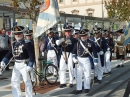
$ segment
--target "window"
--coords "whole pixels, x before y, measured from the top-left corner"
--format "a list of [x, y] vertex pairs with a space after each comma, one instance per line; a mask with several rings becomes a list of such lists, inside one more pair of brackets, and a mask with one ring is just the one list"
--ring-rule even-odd
[[63, 3], [63, 0], [59, 0], [60, 3]]
[[4, 21], [3, 28], [4, 26], [6, 30], [9, 31], [11, 29], [11, 25], [10, 18], [6, 17], [5, 16], [3, 23]]
[[94, 15], [92, 13], [88, 13], [88, 16], [92, 17]]
[[75, 9], [71, 11], [73, 13], [71, 14], [78, 15], [79, 13], [79, 11]]
[[87, 10], [86, 8], [87, 14], [87, 15], [92, 17], [94, 14], [94, 9], [92, 8], [88, 8]]

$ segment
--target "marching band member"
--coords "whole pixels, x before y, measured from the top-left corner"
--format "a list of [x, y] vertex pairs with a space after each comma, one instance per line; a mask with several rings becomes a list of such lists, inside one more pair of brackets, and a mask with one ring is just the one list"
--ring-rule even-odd
[[95, 66], [95, 81], [97, 78], [97, 81], [100, 85], [102, 80], [103, 74], [104, 60], [104, 55], [107, 50], [107, 45], [106, 41], [102, 36], [100, 33], [101, 32], [101, 28], [96, 28], [98, 29], [94, 29], [94, 37], [91, 39], [95, 44], [98, 56], [98, 65]]
[[62, 45], [62, 54], [60, 60], [60, 69], [59, 67], [60, 75], [60, 86], [58, 87], [62, 88], [66, 87], [66, 71], [68, 65], [69, 75], [69, 87], [73, 87], [73, 68], [72, 53], [73, 48], [74, 44], [78, 41], [71, 36], [72, 32], [72, 28], [71, 30], [70, 26], [66, 25], [64, 27], [64, 33], [65, 37], [58, 40], [56, 42], [57, 45]]
[[[115, 32], [117, 32], [117, 39], [114, 39], [115, 42], [115, 46], [116, 46], [116, 56], [118, 60], [118, 65], [116, 67], [118, 68], [118, 67], [120, 67], [120, 65], [121, 65], [121, 67], [124, 67], [124, 58], [125, 58], [125, 47], [124, 47], [124, 40], [125, 40], [125, 38], [124, 35], [122, 34], [123, 33], [123, 29], [121, 29]], [[122, 62], [121, 61], [122, 61]], [[121, 63], [121, 64], [120, 64]]]
[[[15, 36], [16, 41], [12, 44], [12, 47], [10, 51], [6, 54], [1, 63], [1, 67], [4, 68], [11, 58], [12, 57], [14, 57], [15, 63], [12, 73], [11, 83], [12, 87], [12, 91], [13, 97], [22, 97], [21, 91], [20, 88], [20, 81], [21, 75], [22, 75], [25, 85], [25, 89], [26, 97], [33, 97], [32, 92], [32, 85], [29, 74], [28, 72], [32, 70], [33, 64], [35, 59], [33, 46], [32, 46], [30, 42], [26, 42], [24, 39], [24, 34], [23, 36], [24, 28], [23, 26], [16, 26], [12, 28], [12, 31]], [[27, 63], [26, 59], [27, 61], [29, 58], [29, 62], [27, 65]]]
[[[46, 38], [45, 43], [43, 49], [42, 56], [44, 56], [44, 53], [46, 49], [47, 51], [47, 59], [48, 61], [52, 61], [54, 65], [58, 68], [57, 56], [56, 52], [57, 54], [58, 52], [56, 48], [56, 44], [55, 43], [56, 41], [53, 35], [53, 31], [51, 27], [47, 32], [48, 36]], [[55, 74], [55, 70], [52, 69], [54, 68], [50, 68], [51, 71], [54, 72], [54, 76], [57, 76]]]
[[108, 37], [108, 31], [106, 30], [104, 30], [104, 35], [103, 35], [107, 42], [107, 51], [105, 53], [105, 59], [104, 72], [106, 74], [111, 74], [111, 57], [112, 51], [111, 51], [114, 47], [114, 43], [112, 37], [111, 39], [110, 34]]
[[94, 62], [96, 66], [97, 64], [97, 60], [98, 62], [97, 57], [98, 57], [97, 54], [95, 47], [94, 42], [93, 42], [88, 39], [87, 38], [87, 34], [89, 33], [84, 30], [81, 30], [80, 33], [81, 40], [79, 40], [74, 46], [72, 54], [73, 52], [73, 62], [78, 65], [76, 67], [77, 71], [77, 75], [76, 73], [77, 77], [76, 76], [77, 84], [76, 82], [77, 86], [76, 88], [77, 88], [76, 92], [77, 94], [82, 92], [82, 73], [84, 73], [84, 88], [86, 93], [88, 93], [90, 91], [91, 75], [91, 62], [89, 61], [93, 61], [92, 56], [92, 52], [94, 56]]
[[79, 34], [80, 30], [74, 29], [73, 33], [73, 37], [78, 40], [79, 38]]
[[[73, 32], [73, 38], [75, 38], [78, 42], [79, 38], [79, 34], [80, 30], [76, 29], [74, 29]], [[76, 78], [76, 73], [75, 66], [75, 62], [73, 68], [74, 66], [74, 73], [73, 71], [74, 75], [74, 78]]]
[[[31, 30], [26, 30], [25, 33], [25, 41], [27, 42], [31, 42], [31, 43], [33, 47], [33, 51], [34, 49], [34, 41], [32, 37], [33, 31]], [[34, 71], [33, 70], [31, 71], [30, 72], [32, 82], [36, 81], [35, 80]], [[33, 67], [35, 70], [36, 66], [35, 62], [34, 61]], [[34, 50], [34, 54], [35, 56], [35, 52]]]

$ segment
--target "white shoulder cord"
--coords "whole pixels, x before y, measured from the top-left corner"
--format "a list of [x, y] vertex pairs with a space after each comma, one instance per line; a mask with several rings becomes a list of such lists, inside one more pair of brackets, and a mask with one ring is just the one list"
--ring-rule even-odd
[[94, 36], [95, 41], [99, 47], [100, 47], [100, 46], [98, 42], [98, 40], [101, 38], [96, 39]]
[[49, 38], [48, 36], [49, 41], [48, 44], [48, 46], [50, 42], [52, 45], [52, 38]]
[[85, 47], [81, 41], [80, 39], [80, 43], [82, 47], [83, 47], [87, 54], [88, 53], [93, 59], [93, 57], [89, 51], [87, 50], [89, 49]]

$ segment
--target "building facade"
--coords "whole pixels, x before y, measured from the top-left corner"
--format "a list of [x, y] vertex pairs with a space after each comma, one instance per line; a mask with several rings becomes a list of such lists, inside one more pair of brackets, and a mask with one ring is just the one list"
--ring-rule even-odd
[[[107, 12], [102, 1], [105, 1], [103, 0], [56, 0], [58, 1], [59, 9], [60, 13], [73, 14], [74, 16], [76, 15], [80, 15], [85, 17], [81, 20], [80, 18], [72, 17], [67, 17], [69, 16], [63, 17], [61, 17], [61, 21], [62, 20], [64, 24], [66, 20], [66, 19], [71, 22], [73, 22], [74, 21], [76, 25], [80, 22], [84, 22], [86, 24], [84, 25], [90, 26], [87, 28], [92, 29], [94, 24], [97, 23], [100, 28], [102, 25], [102, 21], [104, 20], [95, 21], [97, 20], [90, 20], [87, 18], [85, 16], [94, 17], [105, 18], [107, 18]], [[0, 20], [1, 26], [0, 24], [0, 29], [4, 27], [8, 30], [10, 31], [13, 26], [13, 23], [16, 22], [18, 23], [16, 24], [26, 27], [26, 24], [28, 24], [29, 28], [32, 29], [32, 20], [29, 19], [24, 17], [25, 18], [21, 18], [20, 14], [15, 14], [14, 16], [13, 11], [14, 10], [4, 11], [1, 9], [0, 10]], [[12, 3], [12, 0], [0, 0], [0, 7], [5, 6], [10, 6], [10, 3]], [[109, 23], [107, 22], [108, 23], [104, 24], [106, 29], [108, 29], [110, 25], [110, 21]]]
[[59, 9], [61, 13], [74, 14], [81, 15], [85, 16], [83, 15], [88, 16], [99, 17], [103, 18], [101, 17], [107, 18], [107, 10], [106, 10], [104, 5], [102, 1], [105, 1], [103, 0], [58, 0], [59, 8]]

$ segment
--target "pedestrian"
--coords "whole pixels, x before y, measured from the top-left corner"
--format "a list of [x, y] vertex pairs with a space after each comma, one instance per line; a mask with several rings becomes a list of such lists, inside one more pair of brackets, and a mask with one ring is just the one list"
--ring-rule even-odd
[[[12, 28], [12, 32], [14, 35], [16, 40], [17, 41], [13, 42], [12, 47], [10, 50], [5, 56], [1, 62], [1, 67], [4, 68], [6, 67], [6, 65], [13, 56], [15, 61], [14, 67], [12, 73], [11, 83], [12, 87], [12, 91], [13, 97], [22, 97], [20, 86], [20, 82], [21, 76], [22, 75], [25, 85], [25, 91], [26, 97], [33, 97], [32, 86], [31, 79], [30, 81], [29, 71], [33, 70], [32, 69], [35, 58], [34, 53], [33, 47], [31, 43], [29, 42], [25, 42], [23, 33], [24, 31], [24, 27], [22, 26], [16, 26]], [[27, 65], [27, 61], [29, 58], [29, 62]]]
[[121, 66], [122, 67], [124, 67], [124, 62], [126, 50], [125, 51], [124, 42], [125, 38], [123, 34], [123, 29], [121, 29], [115, 32], [117, 32], [117, 39], [114, 39], [115, 44], [116, 48], [116, 52], [115, 50], [116, 54], [116, 56], [118, 61], [118, 65], [115, 67], [117, 68]]
[[94, 79], [98, 81], [95, 82], [98, 82], [100, 84], [101, 84], [103, 76], [103, 72], [104, 62], [104, 55], [107, 50], [107, 44], [106, 40], [102, 37], [101, 30], [103, 29], [99, 28], [96, 28], [98, 29], [94, 29], [94, 37], [91, 38], [91, 40], [95, 43], [96, 51], [97, 49], [98, 59], [98, 65], [95, 66], [95, 73], [94, 77], [95, 75]]
[[44, 47], [45, 39], [44, 37], [41, 37], [39, 45], [40, 53], [42, 53], [43, 47]]
[[[52, 28], [50, 28], [47, 32], [48, 36], [46, 37], [44, 46], [42, 52], [42, 56], [44, 56], [44, 52], [47, 51], [47, 60], [53, 62], [53, 63], [58, 69], [57, 55], [56, 53], [58, 53], [56, 45], [55, 41], [56, 43], [56, 41], [53, 35], [53, 33], [54, 33]], [[53, 72], [53, 75], [56, 76], [57, 76], [55, 73], [55, 72], [54, 68], [50, 68], [51, 72]]]
[[[97, 61], [98, 56], [97, 55], [97, 51], [96, 51], [94, 42], [88, 39], [87, 40], [88, 31], [87, 33], [84, 29], [80, 31], [80, 34], [79, 34], [81, 38], [74, 46], [72, 54], [73, 54], [73, 61], [77, 66], [76, 65], [77, 69], [76, 67], [77, 71], [76, 78], [77, 83], [76, 81], [77, 86], [76, 89], [76, 94], [78, 94], [82, 92], [82, 75], [84, 72], [84, 89], [87, 94], [90, 90], [91, 78], [91, 63], [92, 63], [91, 61], [95, 60], [94, 61], [94, 65], [97, 65], [98, 61], [97, 63], [98, 59]], [[94, 59], [92, 60], [91, 57], [92, 59], [92, 54], [93, 52]]]
[[64, 36], [65, 34], [64, 38], [62, 38], [56, 41], [56, 43], [59, 47], [60, 44], [62, 47], [62, 54], [60, 60], [60, 66], [59, 70], [60, 74], [60, 86], [58, 87], [62, 88], [66, 87], [66, 71], [68, 67], [69, 73], [69, 87], [72, 88], [73, 86], [73, 65], [72, 56], [72, 52], [74, 45], [77, 41], [77, 40], [72, 37], [71, 38], [72, 30], [70, 27], [71, 26], [65, 25], [64, 28]]
[[130, 58], [130, 41], [128, 44], [127, 42], [126, 49], [127, 58]]
[[[11, 48], [11, 42], [8, 35], [6, 35], [6, 29], [4, 28], [2, 28], [0, 36], [0, 61], [2, 61], [2, 60], [7, 53], [8, 53], [10, 48]], [[6, 68], [6, 70], [10, 70], [8, 65]]]

